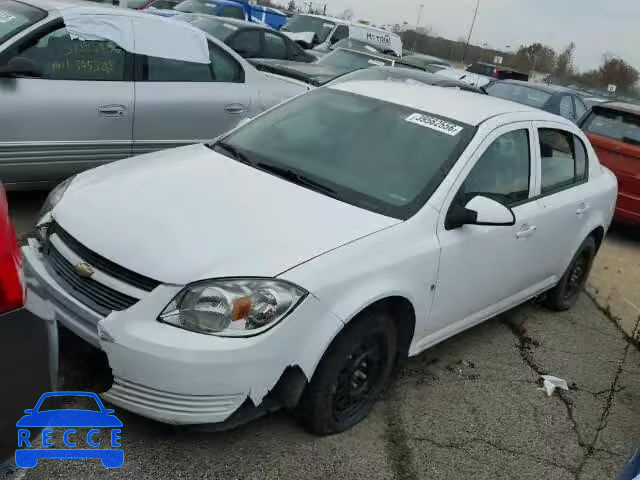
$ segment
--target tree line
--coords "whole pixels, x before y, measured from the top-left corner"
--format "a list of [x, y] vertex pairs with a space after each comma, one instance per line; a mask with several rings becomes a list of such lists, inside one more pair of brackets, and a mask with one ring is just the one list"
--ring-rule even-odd
[[474, 45], [466, 46], [465, 38], [461, 38], [456, 41], [432, 35], [429, 28], [402, 29], [397, 25], [396, 32], [402, 37], [405, 48], [417, 52], [435, 56], [455, 62], [470, 63], [480, 61], [492, 63], [496, 56], [503, 57], [503, 65], [528, 73], [535, 72], [546, 74], [552, 83], [573, 84], [586, 88], [603, 91], [611, 84], [616, 84], [619, 93], [640, 97], [637, 85], [640, 75], [638, 71], [622, 59], [609, 53], [604, 54], [601, 65], [594, 69], [582, 73], [577, 70], [574, 61], [575, 44], [571, 43], [559, 51], [541, 43], [522, 45], [514, 52], [506, 52]]

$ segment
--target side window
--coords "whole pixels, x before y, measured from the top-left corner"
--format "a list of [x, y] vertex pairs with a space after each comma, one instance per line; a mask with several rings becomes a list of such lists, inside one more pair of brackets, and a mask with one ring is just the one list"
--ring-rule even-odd
[[549, 193], [584, 181], [587, 177], [587, 154], [583, 143], [577, 137], [566, 131], [551, 129], [539, 129], [541, 157], [541, 193]]
[[269, 32], [263, 32], [264, 45], [263, 50], [263, 54], [265, 58], [282, 59], [286, 59], [287, 55], [287, 48], [284, 39], [277, 35]]
[[203, 64], [156, 57], [146, 57], [147, 60], [144, 75], [144, 80], [152, 82], [210, 82], [214, 81], [212, 66], [208, 64]]
[[495, 140], [484, 152], [470, 172], [456, 197], [456, 201], [464, 205], [477, 195], [482, 195], [495, 200], [506, 206], [511, 206], [529, 198], [530, 168], [530, 151], [529, 132], [525, 128], [506, 133]]
[[112, 42], [108, 41], [72, 40], [67, 32], [66, 28], [61, 28], [45, 35], [28, 45], [19, 52], [17, 56], [28, 58], [41, 68], [42, 78], [56, 80], [122, 81], [126, 80], [125, 73], [126, 52]]
[[344, 25], [339, 25], [333, 35], [331, 39], [332, 44], [349, 37], [349, 30], [348, 26]]
[[235, 18], [240, 19], [245, 19], [244, 11], [240, 8], [238, 8], [231, 6], [224, 6], [219, 9], [217, 15], [223, 17]]
[[568, 119], [573, 120], [575, 119], [575, 114], [574, 112], [572, 98], [566, 95], [561, 98], [559, 108], [561, 116]]
[[254, 58], [260, 56], [261, 42], [261, 38], [260, 30], [248, 30], [242, 31], [235, 35], [229, 45], [234, 50], [241, 56], [245, 58]]
[[575, 106], [576, 114], [576, 119], [580, 118], [587, 112], [587, 108], [580, 98], [576, 97], [574, 97]]
[[241, 65], [232, 57], [226, 52], [210, 42], [209, 49], [214, 80], [217, 82], [240, 83], [244, 83], [244, 71]]
[[586, 149], [583, 143], [578, 137], [574, 136], [573, 138], [576, 158], [576, 182], [586, 181], [588, 177], [588, 158]]

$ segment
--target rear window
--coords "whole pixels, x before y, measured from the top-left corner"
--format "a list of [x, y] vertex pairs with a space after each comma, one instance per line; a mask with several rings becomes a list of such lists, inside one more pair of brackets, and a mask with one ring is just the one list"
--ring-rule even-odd
[[46, 12], [28, 5], [8, 0], [0, 0], [0, 44], [7, 40], [21, 31], [41, 20], [47, 16]]
[[474, 63], [466, 70], [472, 73], [478, 74], [486, 76], [492, 76], [495, 69], [495, 67], [488, 65], [478, 63]]
[[551, 97], [551, 94], [538, 89], [507, 83], [501, 83], [497, 82], [484, 88], [489, 95], [527, 105], [536, 108], [542, 108]]
[[392, 65], [392, 61], [381, 57], [366, 55], [368, 54], [353, 51], [341, 50], [336, 50], [322, 58], [316, 63], [346, 70], [353, 70], [361, 68], [368, 68], [374, 66], [388, 66]]
[[640, 146], [640, 116], [630, 113], [600, 108], [596, 108], [589, 116], [582, 128], [587, 132], [620, 141], [630, 144]]

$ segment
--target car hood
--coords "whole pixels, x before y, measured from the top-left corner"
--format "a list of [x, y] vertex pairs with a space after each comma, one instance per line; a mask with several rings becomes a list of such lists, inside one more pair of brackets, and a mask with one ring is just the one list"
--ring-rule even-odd
[[94, 252], [128, 269], [162, 282], [181, 285], [202, 279], [235, 276], [275, 276], [303, 262], [362, 237], [396, 224], [401, 221], [359, 208], [297, 185], [219, 154], [202, 145], [192, 145], [122, 160], [85, 172], [76, 178], [52, 213], [55, 220], [71, 235]]
[[349, 69], [345, 69], [316, 63], [307, 63], [283, 60], [267, 59], [255, 59], [250, 61], [259, 70], [266, 71], [286, 76], [291, 76], [299, 80], [303, 80], [318, 86], [323, 84], [338, 76], [349, 72]]

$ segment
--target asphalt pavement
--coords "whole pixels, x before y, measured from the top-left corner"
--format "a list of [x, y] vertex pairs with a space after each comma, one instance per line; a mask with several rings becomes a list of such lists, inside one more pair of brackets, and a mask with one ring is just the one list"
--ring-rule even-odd
[[[614, 479], [640, 436], [640, 352], [609, 316], [585, 293], [571, 312], [555, 314], [532, 302], [474, 328], [406, 362], [368, 419], [344, 434], [319, 439], [303, 431], [288, 412], [278, 412], [229, 432], [207, 433], [166, 426], [116, 409], [123, 423], [122, 442], [125, 455], [124, 467], [107, 471], [98, 460], [41, 460], [36, 468], [13, 473], [15, 479], [189, 478], [234, 479], [387, 479], [500, 480], [505, 479], [593, 480]], [[83, 360], [84, 352], [76, 353], [76, 361], [63, 365], [67, 386], [81, 389], [95, 384], [97, 363]], [[29, 229], [39, 205], [34, 197], [22, 194], [8, 198], [20, 233]], [[557, 391], [549, 398], [541, 389], [541, 375], [550, 374], [567, 380], [570, 391]]]

